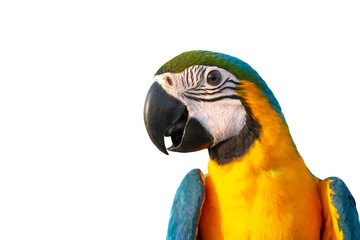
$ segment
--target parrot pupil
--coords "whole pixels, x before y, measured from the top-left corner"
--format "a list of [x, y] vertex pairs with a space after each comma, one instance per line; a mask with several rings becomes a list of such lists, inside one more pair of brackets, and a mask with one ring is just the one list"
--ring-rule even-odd
[[207, 83], [213, 86], [215, 86], [221, 82], [221, 75], [219, 71], [215, 70], [211, 71], [210, 71], [207, 76]]

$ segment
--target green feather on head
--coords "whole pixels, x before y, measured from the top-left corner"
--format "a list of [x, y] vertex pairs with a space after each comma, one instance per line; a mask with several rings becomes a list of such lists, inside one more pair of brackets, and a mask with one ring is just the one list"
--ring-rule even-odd
[[252, 67], [243, 61], [230, 55], [214, 52], [208, 51], [197, 50], [185, 52], [175, 57], [167, 62], [157, 71], [155, 75], [157, 75], [168, 72], [175, 73], [179, 73], [183, 71], [187, 68], [194, 65], [216, 66], [224, 69], [233, 74], [237, 79], [242, 80], [246, 80], [250, 81], [254, 83], [262, 90], [264, 95], [268, 100], [270, 104], [285, 121], [284, 117], [281, 111], [281, 108], [278, 102], [272, 92], [268, 87], [264, 80], [260, 76]]

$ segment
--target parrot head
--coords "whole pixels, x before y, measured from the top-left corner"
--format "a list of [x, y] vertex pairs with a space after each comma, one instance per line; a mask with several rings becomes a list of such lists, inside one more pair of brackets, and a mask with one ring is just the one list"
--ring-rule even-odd
[[[235, 157], [240, 157], [249, 149], [255, 140], [259, 138], [263, 122], [259, 121], [259, 114], [267, 114], [262, 106], [264, 101], [272, 109], [272, 113], [279, 120], [285, 123], [279, 104], [271, 91], [256, 71], [247, 64], [239, 59], [225, 54], [207, 51], [189, 51], [179, 55], [164, 64], [156, 73], [154, 77], [154, 82], [147, 95], [144, 108], [144, 119], [147, 131], [154, 145], [166, 155], [168, 150], [178, 152], [190, 152], [209, 148], [210, 157], [216, 159], [218, 155], [222, 157], [222, 163], [228, 162]], [[171, 137], [172, 145], [167, 149], [163, 137]]]

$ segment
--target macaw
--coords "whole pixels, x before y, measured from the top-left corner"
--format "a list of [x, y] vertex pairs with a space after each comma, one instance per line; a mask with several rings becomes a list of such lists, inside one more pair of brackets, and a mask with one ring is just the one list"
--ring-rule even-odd
[[[167, 150], [178, 152], [192, 152], [208, 148], [209, 155], [208, 172], [206, 176], [198, 169], [191, 170], [182, 181], [175, 195], [168, 228], [167, 239], [199, 239], [206, 240], [237, 239], [268, 240], [272, 239], [329, 240], [349, 240], [360, 239], [360, 226], [354, 199], [344, 182], [340, 178], [332, 177], [322, 180], [313, 175], [306, 166], [293, 141], [279, 103], [265, 82], [254, 69], [240, 59], [224, 54], [207, 51], [190, 51], [181, 54], [167, 62], [156, 72], [153, 83], [147, 95], [144, 108], [144, 120], [149, 137], [157, 148], [167, 155]], [[165, 145], [163, 137], [171, 137], [172, 145], [167, 149]]]

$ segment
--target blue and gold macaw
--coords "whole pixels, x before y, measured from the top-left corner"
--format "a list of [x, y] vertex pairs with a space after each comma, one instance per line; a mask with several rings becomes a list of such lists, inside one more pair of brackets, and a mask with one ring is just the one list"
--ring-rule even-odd
[[206, 51], [190, 51], [179, 55], [162, 66], [156, 73], [145, 102], [144, 117], [146, 128], [152, 141], [163, 153], [168, 154], [164, 142], [164, 136], [171, 137], [172, 145], [167, 150], [179, 152], [191, 152], [207, 148], [210, 156], [207, 177], [198, 169], [191, 170], [183, 179], [175, 196], [168, 228], [167, 239], [200, 239], [231, 240], [238, 239], [267, 240], [273, 239], [328, 240], [350, 240], [360, 239], [360, 227], [354, 199], [342, 180], [334, 177], [321, 180], [312, 175], [306, 166], [293, 141], [279, 104], [272, 92], [256, 71], [243, 61], [228, 55]]

